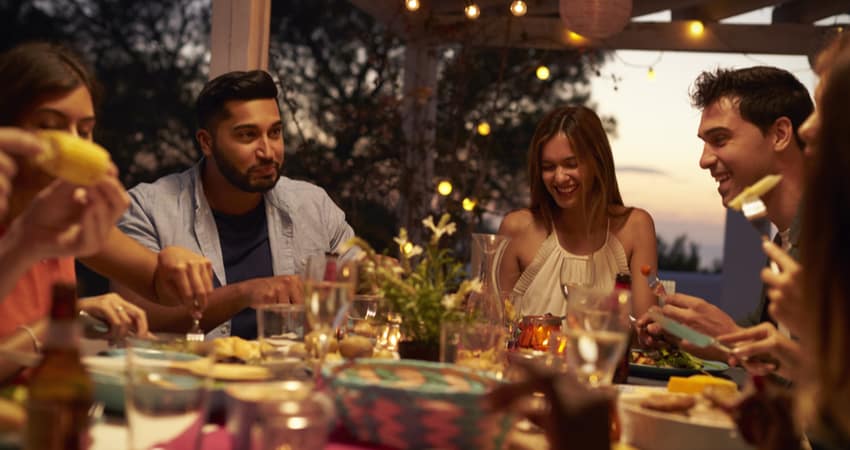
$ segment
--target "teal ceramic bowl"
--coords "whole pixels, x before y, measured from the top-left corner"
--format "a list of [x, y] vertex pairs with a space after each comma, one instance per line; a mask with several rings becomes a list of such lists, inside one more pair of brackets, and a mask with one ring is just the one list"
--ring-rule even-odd
[[430, 448], [451, 449], [506, 449], [508, 434], [516, 419], [513, 415], [488, 411], [483, 404], [483, 398], [499, 381], [454, 365], [410, 360], [363, 359], [334, 369], [326, 368], [324, 373], [335, 396], [339, 418], [348, 431], [361, 441], [380, 444], [399, 449]]
[[[122, 415], [124, 411], [125, 400], [124, 393], [126, 382], [124, 373], [120, 371], [109, 371], [89, 370], [94, 386], [94, 396], [96, 401], [104, 404], [104, 410], [108, 413]], [[223, 384], [216, 383], [211, 394], [210, 407], [212, 411], [222, 410], [225, 404]], [[116, 363], [125, 359], [127, 353], [122, 349], [112, 349], [101, 353], [97, 358], [114, 358]], [[187, 360], [197, 359], [196, 355], [186, 353], [162, 351], [163, 358], [178, 360]], [[89, 359], [84, 358], [84, 362]]]

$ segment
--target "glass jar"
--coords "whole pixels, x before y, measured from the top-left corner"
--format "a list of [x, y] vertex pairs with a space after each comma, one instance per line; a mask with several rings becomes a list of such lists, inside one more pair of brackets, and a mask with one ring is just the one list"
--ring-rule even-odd
[[522, 349], [530, 349], [544, 351], [549, 351], [549, 338], [552, 331], [561, 331], [562, 319], [560, 316], [554, 316], [550, 314], [538, 315], [524, 316], [519, 324], [520, 334], [517, 346]]

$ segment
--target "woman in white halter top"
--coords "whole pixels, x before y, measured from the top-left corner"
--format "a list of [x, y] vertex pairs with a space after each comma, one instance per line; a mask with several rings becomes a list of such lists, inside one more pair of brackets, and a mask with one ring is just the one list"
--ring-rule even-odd
[[499, 232], [512, 238], [501, 261], [500, 285], [503, 290], [510, 289], [516, 308], [521, 315], [553, 314], [564, 315], [566, 304], [560, 284], [584, 281], [590, 265], [592, 274], [591, 286], [608, 289], [613, 288], [616, 274], [624, 271], [632, 276], [633, 312], [637, 318], [656, 302], [641, 271], [644, 264], [655, 270], [657, 265], [656, 238], [652, 217], [644, 210], [624, 206], [615, 175], [612, 151], [601, 122], [593, 111], [583, 106], [560, 107], [546, 115], [538, 125], [531, 143], [528, 160], [531, 197], [531, 207], [511, 212], [503, 220]]

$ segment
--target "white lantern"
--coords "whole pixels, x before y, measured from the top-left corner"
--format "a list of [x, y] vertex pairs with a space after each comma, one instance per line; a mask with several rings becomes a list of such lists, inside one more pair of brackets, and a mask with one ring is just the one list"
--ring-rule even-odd
[[561, 20], [569, 30], [592, 39], [602, 39], [616, 34], [623, 30], [630, 20], [632, 9], [632, 0], [559, 0], [559, 9]]

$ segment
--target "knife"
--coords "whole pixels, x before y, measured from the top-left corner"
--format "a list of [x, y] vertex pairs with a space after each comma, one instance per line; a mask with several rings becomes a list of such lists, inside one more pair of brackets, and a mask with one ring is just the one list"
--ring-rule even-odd
[[657, 311], [652, 311], [648, 313], [649, 317], [657, 323], [664, 329], [670, 333], [680, 338], [685, 340], [694, 345], [701, 348], [712, 346], [728, 354], [733, 353], [731, 348], [719, 342], [715, 338], [699, 332], [688, 326], [667, 317]]

